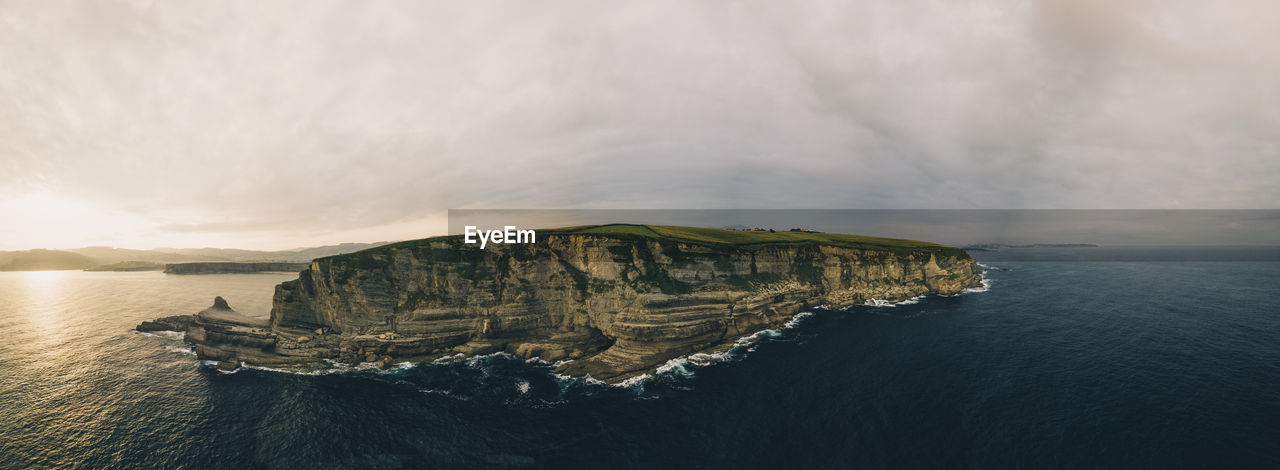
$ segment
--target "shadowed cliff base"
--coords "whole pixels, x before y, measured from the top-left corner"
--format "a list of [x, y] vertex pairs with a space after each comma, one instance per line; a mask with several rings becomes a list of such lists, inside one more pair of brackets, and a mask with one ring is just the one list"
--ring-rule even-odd
[[502, 351], [559, 363], [560, 372], [616, 382], [644, 373], [674, 357], [723, 348], [745, 335], [783, 324], [796, 313], [818, 305], [844, 306], [873, 299], [895, 301], [932, 293], [950, 295], [982, 284], [976, 262], [961, 249], [926, 242], [839, 234], [726, 230], [688, 227], [615, 224], [538, 231], [536, 243], [491, 245], [486, 249], [463, 243], [460, 236], [437, 237], [388, 245], [349, 254], [317, 259], [294, 280], [277, 286], [270, 322], [262, 325], [229, 313], [225, 302], [197, 315], [169, 317], [139, 325], [139, 331], [181, 330], [202, 359], [273, 366], [288, 366], [332, 360], [348, 363], [373, 362], [385, 368], [398, 361], [424, 361], [455, 354], [475, 355]]

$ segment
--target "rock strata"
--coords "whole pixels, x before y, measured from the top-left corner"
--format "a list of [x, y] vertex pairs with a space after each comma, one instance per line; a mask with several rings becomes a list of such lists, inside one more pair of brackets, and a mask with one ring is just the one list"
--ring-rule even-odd
[[955, 294], [982, 283], [975, 261], [960, 249], [929, 244], [905, 248], [898, 246], [851, 246], [818, 242], [738, 245], [679, 241], [652, 237], [564, 233], [540, 234], [536, 244], [492, 245], [483, 250], [451, 236], [394, 244], [360, 252], [314, 260], [295, 280], [277, 285], [270, 321], [257, 321], [236, 313], [220, 299], [200, 314], [162, 318], [139, 325], [138, 331], [183, 330], [200, 358], [276, 366], [331, 360], [349, 363], [371, 363], [384, 368], [401, 361], [425, 361], [449, 355], [502, 352], [559, 363], [559, 372], [615, 382], [647, 372], [666, 361], [686, 354], [723, 348], [739, 338], [783, 323], [796, 313], [820, 305], [839, 307], [874, 299], [894, 301], [925, 294]]

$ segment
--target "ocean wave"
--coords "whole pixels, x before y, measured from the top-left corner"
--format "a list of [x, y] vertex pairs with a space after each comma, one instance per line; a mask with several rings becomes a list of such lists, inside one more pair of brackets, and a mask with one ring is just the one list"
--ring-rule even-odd
[[594, 378], [589, 375], [579, 376], [571, 376], [552, 372], [554, 373], [550, 374], [563, 386], [570, 386], [580, 383], [588, 385], [603, 387], [610, 386], [607, 383]]
[[185, 339], [185, 332], [164, 331], [144, 332], [136, 330], [132, 330], [133, 332], [142, 336], [155, 337], [181, 341]]
[[201, 360], [200, 363], [203, 366], [212, 368], [220, 374], [229, 375], [237, 373], [244, 368], [244, 363], [242, 362], [240, 367], [231, 371], [227, 371], [217, 368], [219, 361], [209, 360]]
[[[642, 374], [627, 379], [617, 384], [613, 384], [612, 387], [623, 388], [630, 388], [644, 385], [642, 384], [653, 377], [649, 374]], [[598, 382], [602, 384], [604, 382]]]
[[[814, 313], [810, 311], [803, 311], [794, 315], [793, 317], [783, 324], [783, 328], [786, 329], [793, 328], [799, 324], [803, 319], [810, 317], [814, 315]], [[826, 306], [824, 305], [816, 308], [826, 308]]]
[[179, 353], [185, 355], [190, 355], [194, 357], [195, 353], [191, 347], [187, 346], [165, 346], [165, 350], [172, 352]]
[[242, 363], [240, 368], [269, 372], [296, 375], [316, 376], [351, 373], [367, 373], [392, 374], [415, 367], [419, 364], [407, 361], [393, 364], [387, 369], [381, 369], [375, 362], [364, 362], [354, 365], [346, 364], [328, 359], [322, 362], [309, 365], [303, 365], [284, 367], [274, 367]]
[[910, 305], [919, 303], [924, 297], [922, 294], [921, 296], [917, 296], [904, 300], [896, 302], [878, 299], [868, 299], [861, 305], [872, 307], [895, 307], [905, 305]]
[[963, 289], [962, 293], [978, 293], [985, 292], [989, 291], [992, 284], [992, 281], [986, 276], [984, 271], [981, 281], [981, 287], [972, 287]]

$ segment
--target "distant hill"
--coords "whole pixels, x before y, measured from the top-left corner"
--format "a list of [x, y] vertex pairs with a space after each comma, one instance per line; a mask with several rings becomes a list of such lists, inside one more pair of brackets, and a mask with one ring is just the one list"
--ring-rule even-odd
[[377, 242], [375, 243], [347, 243], [317, 247], [302, 248], [291, 250], [265, 251], [217, 248], [158, 248], [152, 251], [164, 253], [204, 257], [208, 259], [189, 261], [262, 261], [273, 260], [297, 262], [307, 262], [317, 258], [349, 253], [383, 245], [390, 242]]
[[5, 252], [0, 258], [0, 271], [30, 271], [53, 270], [75, 270], [84, 269], [100, 264], [92, 258], [80, 254], [67, 251], [37, 249], [17, 252]]
[[311, 264], [304, 262], [291, 263], [287, 262], [194, 262], [190, 263], [177, 263], [165, 265], [164, 274], [222, 274], [245, 273], [274, 272], [298, 272], [307, 268]]
[[106, 272], [125, 272], [148, 271], [156, 271], [165, 269], [166, 264], [135, 261], [125, 261], [115, 263], [97, 266], [91, 268], [85, 269], [85, 271]]
[[[276, 252], [281, 254], [282, 259], [301, 261], [310, 261], [317, 258], [350, 253], [387, 244], [390, 242], [378, 242], [374, 243], [343, 243], [343, 244], [293, 250], [285, 252]], [[285, 253], [293, 253], [290, 255], [285, 255]]]
[[140, 250], [105, 247], [87, 247], [61, 250], [81, 254], [97, 260], [102, 264], [120, 263], [125, 261], [162, 264], [180, 262], [213, 261], [228, 261], [230, 258], [192, 254], [173, 253], [154, 250]]
[[372, 243], [352, 243], [288, 250], [270, 251], [212, 248], [160, 248], [152, 250], [125, 249], [99, 246], [59, 250], [40, 249], [19, 251], [0, 251], [0, 271], [66, 270], [89, 269], [103, 271], [120, 271], [162, 269], [154, 266], [178, 263], [203, 262], [308, 262], [316, 258], [349, 253], [387, 244], [387, 242]]

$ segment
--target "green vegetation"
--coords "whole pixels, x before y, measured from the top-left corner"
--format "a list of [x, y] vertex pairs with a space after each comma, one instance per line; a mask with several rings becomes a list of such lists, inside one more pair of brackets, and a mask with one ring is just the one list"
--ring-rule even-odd
[[561, 231], [565, 233], [589, 234], [612, 235], [631, 235], [649, 238], [669, 238], [646, 225], [616, 224], [609, 225], [586, 226], [549, 230], [545, 232], [554, 232]]
[[660, 225], [610, 224], [606, 225], [574, 227], [548, 230], [538, 230], [539, 234], [591, 234], [626, 238], [639, 237], [690, 244], [724, 246], [747, 249], [781, 245], [827, 245], [861, 249], [892, 251], [897, 254], [904, 254], [913, 251], [930, 251], [952, 256], [969, 257], [961, 249], [924, 241], [844, 234], [792, 231], [775, 232], [761, 231], [749, 231]]
[[[955, 256], [965, 259], [970, 257], [962, 249], [924, 241], [844, 234], [797, 231], [748, 231], [662, 225], [608, 224], [546, 229], [538, 229], [539, 240], [548, 235], [594, 235], [625, 239], [650, 239], [665, 243], [677, 243], [751, 250], [777, 246], [808, 246], [825, 245], [868, 250], [883, 251], [902, 256], [915, 252], [931, 252], [946, 256]], [[447, 241], [460, 243], [461, 235], [451, 235], [394, 243], [358, 252], [363, 254], [386, 253], [402, 248], [424, 250], [426, 244], [435, 241]], [[430, 259], [457, 261], [459, 257], [480, 256], [480, 250], [446, 250], [453, 253], [433, 253]], [[512, 245], [510, 249], [520, 258], [529, 255], [524, 245]], [[614, 256], [623, 256], [618, 251]]]

